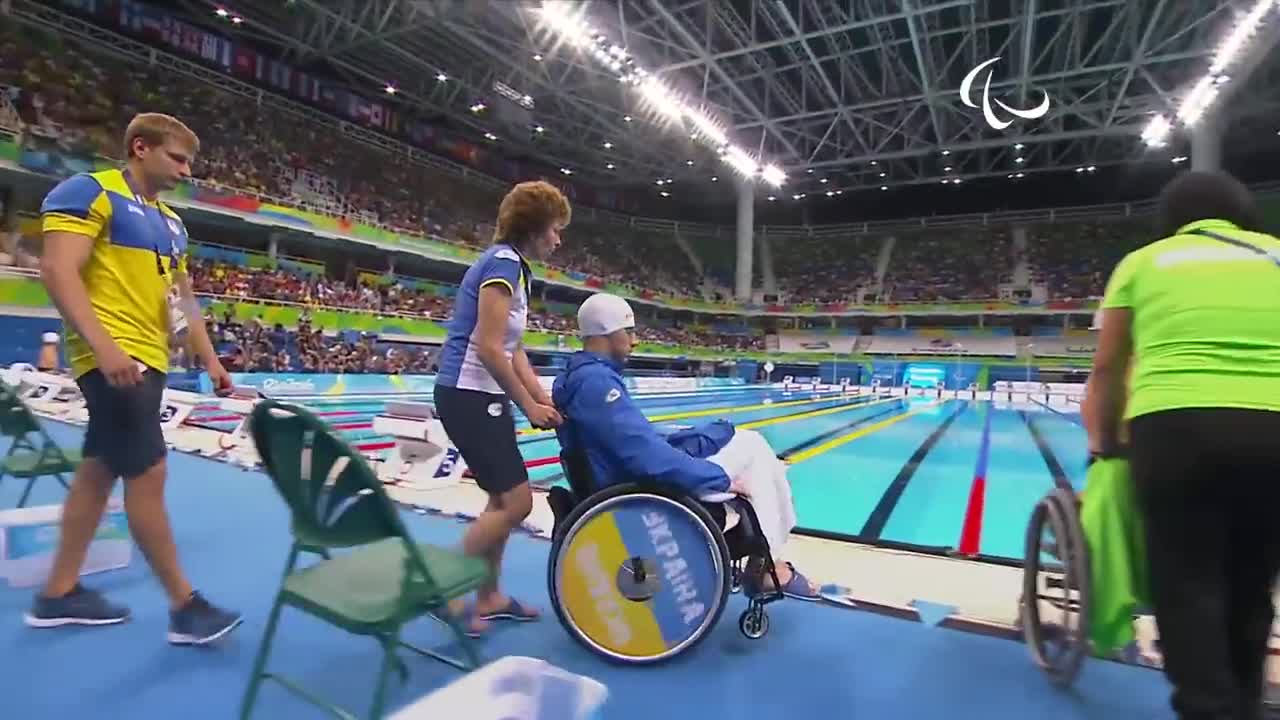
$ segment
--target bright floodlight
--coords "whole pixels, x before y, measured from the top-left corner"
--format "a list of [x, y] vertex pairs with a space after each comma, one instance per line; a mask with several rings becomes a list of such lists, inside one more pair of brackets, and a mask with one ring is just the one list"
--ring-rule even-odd
[[786, 177], [785, 173], [775, 165], [770, 164], [764, 167], [761, 171], [761, 178], [771, 186], [778, 187], [785, 183]]
[[658, 78], [651, 76], [640, 83], [639, 89], [643, 97], [661, 113], [673, 119], [680, 119], [683, 113], [683, 109], [678, 101], [671, 95]]
[[1142, 134], [1142, 139], [1147, 146], [1154, 148], [1162, 147], [1167, 143], [1172, 127], [1168, 119], [1161, 115], [1156, 115], [1148, 124]]
[[743, 176], [749, 178], [755, 175], [758, 169], [758, 164], [742, 150], [734, 146], [730, 146], [727, 150], [724, 156], [724, 160], [732, 167]]
[[1210, 75], [1218, 75], [1233, 63], [1247, 43], [1256, 33], [1263, 21], [1265, 15], [1276, 4], [1276, 0], [1258, 0], [1248, 14], [1244, 16], [1215, 53], [1214, 60], [1209, 70]]
[[1187, 126], [1192, 126], [1200, 119], [1216, 97], [1218, 92], [1212, 76], [1205, 76], [1198, 81], [1179, 107], [1178, 116]]

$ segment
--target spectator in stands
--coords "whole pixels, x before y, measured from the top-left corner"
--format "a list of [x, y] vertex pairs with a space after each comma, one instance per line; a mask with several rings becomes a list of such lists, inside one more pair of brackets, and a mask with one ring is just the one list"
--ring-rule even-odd
[[[1188, 172], [1171, 181], [1160, 196], [1159, 211], [1164, 239], [1128, 254], [1112, 273], [1102, 305], [1101, 332], [1089, 389], [1088, 425], [1090, 452], [1103, 456], [1118, 452], [1122, 421], [1129, 420], [1129, 454], [1138, 502], [1144, 515], [1151, 590], [1166, 673], [1174, 688], [1172, 705], [1183, 720], [1260, 717], [1268, 643], [1274, 615], [1272, 593], [1280, 567], [1280, 525], [1273, 517], [1280, 500], [1280, 312], [1280, 240], [1262, 232], [1255, 201], [1244, 186], [1225, 173]], [[1125, 378], [1132, 364], [1130, 388], [1126, 398]]]
[[172, 189], [187, 175], [200, 141], [181, 121], [165, 115], [145, 114], [136, 116], [123, 135], [128, 158], [127, 168], [73, 176], [52, 189], [42, 207], [45, 244], [41, 272], [48, 291], [68, 327], [68, 355], [89, 415], [83, 446], [84, 460], [77, 471], [63, 509], [56, 557], [48, 581], [25, 618], [29, 626], [47, 628], [71, 624], [104, 625], [126, 621], [131, 613], [79, 583], [80, 569], [118, 477], [125, 480], [125, 505], [131, 532], [170, 598], [169, 642], [204, 646], [240, 625], [241, 615], [214, 606], [193, 589], [180, 566], [164, 500], [167, 448], [159, 417], [168, 371], [172, 313], [180, 309], [215, 389], [230, 391], [232, 379], [216, 358], [185, 271], [186, 233], [179, 216], [158, 199], [159, 192]]
[[478, 590], [475, 606], [466, 609], [467, 633], [482, 634], [489, 620], [504, 619], [523, 621], [538, 619], [538, 612], [499, 592], [498, 580], [506, 541], [532, 510], [532, 496], [524, 460], [517, 445], [511, 404], [513, 400], [535, 428], [553, 428], [562, 421], [521, 346], [527, 316], [532, 271], [526, 258], [545, 259], [560, 245], [560, 233], [572, 218], [568, 201], [558, 189], [543, 181], [517, 184], [500, 203], [493, 245], [468, 270], [459, 289], [454, 314], [442, 352], [434, 392], [437, 415], [479, 485], [489, 496], [488, 506], [464, 534], [463, 552], [485, 558], [492, 566], [492, 579]]
[[[573, 355], [566, 370], [553, 384], [553, 399], [568, 419], [557, 431], [562, 449], [586, 455], [595, 487], [601, 488], [641, 478], [679, 486], [698, 499], [727, 491], [750, 498], [773, 557], [784, 594], [800, 599], [817, 600], [819, 589], [784, 560], [787, 538], [796, 521], [786, 469], [761, 434], [721, 421], [662, 438], [631, 398], [620, 373], [633, 346], [634, 313], [624, 299], [602, 292], [587, 299], [579, 309], [578, 323], [585, 349]], [[766, 577], [762, 567], [749, 568], [743, 583], [750, 593], [772, 588], [772, 578]]]

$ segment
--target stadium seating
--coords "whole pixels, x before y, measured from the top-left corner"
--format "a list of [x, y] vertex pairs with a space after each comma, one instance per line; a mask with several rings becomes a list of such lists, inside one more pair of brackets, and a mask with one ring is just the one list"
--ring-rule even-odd
[[869, 354], [912, 355], [945, 355], [1016, 356], [1017, 348], [1014, 336], [1007, 328], [993, 328], [988, 330], [914, 329], [903, 329], [877, 328], [864, 350]]
[[[82, 46], [61, 44], [11, 24], [0, 27], [0, 92], [14, 112], [8, 121], [65, 149], [119, 156], [122, 125], [137, 110], [172, 112], [190, 123], [203, 140], [196, 173], [201, 180], [284, 204], [355, 219], [410, 233], [432, 234], [452, 242], [482, 247], [492, 235], [491, 223], [499, 197], [492, 188], [464, 184], [394, 155], [350, 142], [337, 134], [337, 124], [316, 124], [177, 75], [161, 64], [133, 65], [112, 55], [86, 55]], [[857, 301], [860, 289], [875, 288], [876, 294], [860, 299], [896, 302], [991, 299], [1016, 262], [1007, 227], [931, 227], [899, 235], [880, 287], [876, 276], [881, 237], [866, 236], [841, 239], [792, 237], [771, 239], [775, 273], [786, 303], [797, 304]], [[610, 282], [671, 293], [706, 296], [712, 289], [675, 239], [664, 232], [594, 225], [580, 213], [552, 264]], [[1035, 280], [1048, 284], [1051, 299], [1098, 296], [1111, 266], [1148, 234], [1140, 222], [1085, 222], [1031, 226], [1026, 258]], [[692, 236], [685, 239], [702, 257], [705, 274], [725, 284], [730, 280], [733, 242], [723, 233], [714, 238]], [[352, 290], [336, 300], [364, 308], [374, 300], [367, 290]], [[288, 277], [275, 278], [284, 294], [307, 293]], [[444, 309], [423, 301], [432, 316]]]

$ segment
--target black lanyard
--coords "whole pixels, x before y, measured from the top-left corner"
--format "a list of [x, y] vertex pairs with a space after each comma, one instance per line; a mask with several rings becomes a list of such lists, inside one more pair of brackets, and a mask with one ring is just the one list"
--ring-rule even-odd
[[1265, 257], [1278, 267], [1280, 267], [1280, 257], [1265, 249], [1244, 241], [1207, 230], [1201, 229], [1191, 230], [1190, 233], [1217, 240], [1236, 247], [1250, 251], [1258, 255]]

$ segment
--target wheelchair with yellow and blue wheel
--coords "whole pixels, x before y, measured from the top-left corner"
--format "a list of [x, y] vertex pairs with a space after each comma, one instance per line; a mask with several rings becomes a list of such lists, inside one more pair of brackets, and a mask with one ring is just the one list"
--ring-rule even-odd
[[585, 457], [565, 452], [561, 458], [569, 488], [553, 487], [547, 497], [555, 518], [548, 568], [548, 589], [553, 609], [563, 626], [576, 641], [604, 659], [625, 664], [656, 664], [693, 649], [715, 627], [732, 593], [741, 587], [762, 587], [762, 582], [744, 583], [744, 579], [771, 577], [774, 590], [749, 595], [747, 608], [738, 619], [741, 633], [756, 640], [768, 633], [769, 619], [764, 606], [783, 597], [768, 547], [751, 504], [737, 495], [724, 494], [696, 499], [678, 489], [642, 481], [595, 490]]

